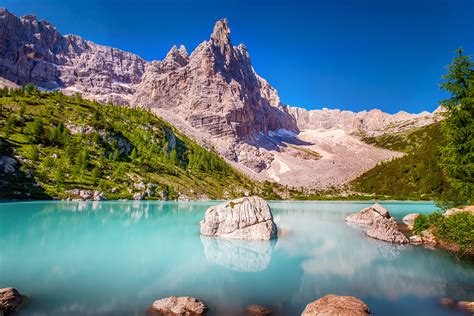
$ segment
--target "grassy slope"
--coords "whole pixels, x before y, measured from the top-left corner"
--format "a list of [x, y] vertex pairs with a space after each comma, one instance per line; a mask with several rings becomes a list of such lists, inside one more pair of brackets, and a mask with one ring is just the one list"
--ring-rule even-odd
[[430, 199], [438, 197], [441, 193], [447, 189], [447, 185], [446, 179], [438, 165], [439, 155], [439, 148], [443, 143], [443, 138], [441, 132], [439, 123], [434, 124], [418, 129], [407, 134], [383, 135], [376, 137], [367, 137], [363, 140], [378, 147], [404, 152], [407, 154], [400, 158], [380, 164], [357, 178], [352, 183], [353, 189], [365, 193], [374, 194], [393, 198], [404, 199]]
[[[78, 97], [68, 97], [61, 94], [34, 91], [29, 93], [23, 92], [0, 97], [0, 155], [13, 155], [20, 156], [23, 163], [19, 171], [2, 179], [0, 198], [22, 198], [67, 197], [66, 190], [75, 188], [84, 189], [97, 189], [103, 191], [108, 199], [131, 198], [134, 192], [141, 191], [132, 185], [141, 181], [155, 184], [155, 196], [159, 198], [165, 191], [172, 200], [180, 194], [196, 198], [203, 195], [213, 198], [220, 198], [236, 196], [242, 191], [258, 191], [258, 187], [244, 176], [233, 169], [216, 154], [204, 149], [172, 128], [169, 124], [149, 113], [141, 110], [94, 103]], [[91, 129], [86, 133], [73, 133], [67, 128], [62, 129], [61, 124], [79, 126]], [[27, 179], [28, 170], [33, 172], [33, 178]], [[36, 181], [40, 187], [35, 186]]]

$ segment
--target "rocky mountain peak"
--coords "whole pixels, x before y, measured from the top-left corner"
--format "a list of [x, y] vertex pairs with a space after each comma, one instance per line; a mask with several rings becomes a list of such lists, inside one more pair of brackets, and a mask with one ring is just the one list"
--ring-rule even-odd
[[217, 46], [221, 46], [221, 44], [228, 45], [230, 45], [230, 28], [229, 28], [227, 19], [224, 18], [217, 21], [214, 27], [213, 32], [211, 36], [211, 41]]
[[33, 22], [37, 21], [37, 19], [36, 15], [30, 14], [26, 15], [25, 15], [21, 17], [21, 19], [26, 20]]
[[233, 56], [233, 48], [231, 44], [230, 35], [230, 30], [227, 19], [221, 19], [216, 22], [214, 27], [210, 42], [224, 58], [226, 63], [230, 62]]
[[171, 49], [167, 54], [164, 60], [163, 59], [163, 64], [165, 64], [168, 66], [176, 66], [181, 67], [187, 64], [188, 62], [188, 56], [186, 50], [182, 44], [179, 50], [175, 44]]
[[178, 50], [180, 54], [182, 57], [187, 59], [189, 57], [188, 54], [188, 53], [184, 45], [180, 45], [179, 50]]

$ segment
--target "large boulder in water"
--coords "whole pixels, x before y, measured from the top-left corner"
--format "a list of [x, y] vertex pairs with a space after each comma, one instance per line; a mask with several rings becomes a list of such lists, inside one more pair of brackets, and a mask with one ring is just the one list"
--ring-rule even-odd
[[15, 311], [22, 302], [23, 300], [22, 296], [19, 292], [19, 291], [11, 287], [7, 288], [4, 288], [0, 289], [0, 312], [4, 312], [4, 313], [8, 314], [8, 312]]
[[368, 227], [364, 231], [367, 236], [377, 239], [394, 243], [408, 243], [409, 241], [407, 237], [401, 232], [395, 219], [396, 218], [391, 217], [387, 209], [377, 203], [369, 207], [364, 209], [357, 213], [349, 215], [346, 219], [347, 222]]
[[384, 218], [389, 218], [390, 216], [388, 210], [381, 205], [377, 203], [375, 204], [360, 211], [360, 212], [352, 214], [346, 217], [346, 221], [353, 224], [369, 226], [373, 224], [377, 219]]
[[370, 228], [365, 231], [366, 235], [373, 238], [389, 242], [396, 243], [409, 243], [408, 239], [399, 229], [396, 220], [392, 217], [389, 218], [381, 218], [375, 221]]
[[351, 296], [340, 296], [329, 294], [307, 305], [305, 309], [302, 314], [302, 316], [314, 316], [333, 315], [356, 316], [362, 316], [371, 315], [368, 306], [361, 300], [355, 297]]
[[204, 303], [195, 298], [191, 297], [180, 297], [173, 296], [166, 298], [155, 301], [148, 309], [148, 314], [151, 315], [178, 316], [184, 315], [189, 316], [200, 316], [205, 314], [208, 308]]
[[230, 201], [208, 208], [205, 214], [205, 219], [200, 222], [200, 231], [202, 235], [209, 236], [214, 236], [235, 239], [260, 240], [268, 240], [277, 236], [277, 227], [273, 221], [273, 217], [269, 206], [261, 197], [254, 196], [241, 198]]

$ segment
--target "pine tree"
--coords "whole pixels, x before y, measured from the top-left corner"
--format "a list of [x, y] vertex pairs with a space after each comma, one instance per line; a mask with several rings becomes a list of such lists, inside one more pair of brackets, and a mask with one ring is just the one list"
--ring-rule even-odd
[[462, 49], [458, 49], [458, 55], [447, 68], [449, 72], [441, 78], [445, 79], [440, 88], [442, 88], [451, 94], [451, 98], [442, 101], [441, 103], [446, 110], [444, 114], [445, 119], [442, 123], [442, 130], [447, 143], [441, 151], [441, 166], [447, 172], [451, 186], [454, 190], [448, 198], [454, 200], [455, 204], [465, 204], [473, 201], [474, 189], [474, 70], [473, 68], [474, 64], [469, 56], [463, 55]]
[[31, 157], [31, 159], [33, 162], [37, 162], [39, 159], [39, 151], [38, 146], [34, 145], [33, 146], [30, 153]]
[[5, 136], [8, 137], [14, 132], [14, 129], [16, 124], [16, 120], [14, 116], [12, 115], [10, 115], [7, 119], [4, 128]]
[[136, 159], [137, 157], [137, 152], [136, 148], [133, 148], [131, 154], [130, 153], [130, 158], [132, 161]]
[[31, 128], [30, 132], [32, 137], [32, 141], [35, 143], [41, 143], [43, 139], [45, 130], [44, 131], [43, 122], [41, 119], [42, 118], [35, 118], [35, 119], [31, 127]]
[[97, 185], [98, 184], [101, 177], [101, 170], [99, 166], [95, 166], [93, 170], [92, 171], [92, 179], [93, 185]]

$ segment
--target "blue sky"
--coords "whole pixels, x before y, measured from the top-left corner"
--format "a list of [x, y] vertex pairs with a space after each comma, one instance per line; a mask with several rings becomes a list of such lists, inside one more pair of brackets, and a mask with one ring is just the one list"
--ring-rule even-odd
[[469, 54], [474, 55], [474, 0], [419, 0], [287, 1], [146, 1], [36, 0], [0, 0], [0, 5], [18, 15], [32, 13], [55, 24], [62, 34], [74, 33], [95, 42], [133, 52], [148, 60], [162, 59], [173, 44], [184, 44], [190, 53], [200, 42], [208, 39], [217, 18], [228, 17], [233, 45], [243, 43], [247, 46], [255, 70], [278, 89], [281, 99], [285, 103], [310, 109], [326, 107], [348, 109], [357, 111], [376, 107], [391, 113], [401, 110], [412, 112], [436, 109], [439, 100], [447, 96], [438, 88], [440, 77], [460, 46]]

